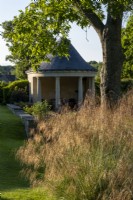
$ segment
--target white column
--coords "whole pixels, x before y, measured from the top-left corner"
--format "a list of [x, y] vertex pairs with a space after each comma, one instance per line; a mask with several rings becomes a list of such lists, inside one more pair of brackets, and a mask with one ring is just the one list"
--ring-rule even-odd
[[96, 78], [92, 77], [92, 95], [95, 96], [95, 79]]
[[81, 104], [83, 100], [83, 84], [82, 77], [79, 77], [78, 82], [78, 104]]
[[31, 91], [31, 82], [29, 82], [29, 102], [32, 102], [32, 98]]
[[37, 77], [37, 101], [41, 101], [41, 84], [40, 77]]
[[28, 79], [29, 83], [29, 102], [33, 102], [33, 77], [31, 77]]
[[92, 90], [92, 77], [89, 77], [89, 91], [91, 94]]
[[55, 108], [58, 109], [61, 103], [60, 102], [60, 77], [56, 77], [55, 90]]

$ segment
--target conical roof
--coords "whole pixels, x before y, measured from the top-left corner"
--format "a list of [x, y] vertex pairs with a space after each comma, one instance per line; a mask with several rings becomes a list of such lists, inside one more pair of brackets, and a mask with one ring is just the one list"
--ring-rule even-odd
[[70, 44], [69, 53], [70, 56], [69, 59], [65, 57], [54, 56], [50, 55], [50, 62], [48, 63], [43, 62], [40, 66], [39, 71], [96, 71], [96, 69], [87, 63], [81, 56], [78, 52], [73, 46], [74, 45]]

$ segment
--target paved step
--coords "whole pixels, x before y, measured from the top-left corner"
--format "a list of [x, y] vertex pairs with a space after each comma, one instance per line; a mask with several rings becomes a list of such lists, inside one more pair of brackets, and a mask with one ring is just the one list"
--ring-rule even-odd
[[30, 133], [31, 129], [35, 128], [36, 125], [35, 120], [33, 116], [29, 114], [24, 112], [20, 106], [17, 106], [13, 104], [7, 104], [7, 106], [13, 113], [21, 118], [23, 123], [24, 124], [27, 137], [30, 137]]

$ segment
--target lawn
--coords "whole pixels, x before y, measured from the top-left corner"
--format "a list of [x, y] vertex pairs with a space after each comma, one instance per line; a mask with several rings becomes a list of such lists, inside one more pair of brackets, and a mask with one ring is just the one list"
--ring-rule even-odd
[[0, 106], [0, 191], [1, 195], [0, 199], [17, 200], [21, 199], [22, 200], [28, 200], [28, 199], [32, 200], [37, 200], [37, 199], [41, 200], [41, 198], [44, 200], [48, 199], [50, 200], [50, 198], [46, 197], [46, 193], [44, 191], [40, 192], [40, 190], [36, 189], [30, 189], [29, 186], [28, 182], [20, 175], [21, 166], [19, 162], [15, 159], [15, 153], [17, 149], [21, 146], [26, 138], [24, 127], [22, 123], [20, 118], [11, 113], [11, 111], [5, 106]]

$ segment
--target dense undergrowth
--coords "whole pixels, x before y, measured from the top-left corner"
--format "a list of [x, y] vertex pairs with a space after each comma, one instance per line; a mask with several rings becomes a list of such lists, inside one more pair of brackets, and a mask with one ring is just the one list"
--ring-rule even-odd
[[120, 100], [119, 105], [115, 110], [108, 110], [104, 109], [98, 105], [96, 105], [94, 101], [87, 99], [84, 106], [77, 112], [68, 111], [58, 114], [40, 122], [34, 136], [25, 143], [25, 145], [20, 148], [17, 154], [24, 166], [23, 172], [29, 179], [32, 185], [44, 185], [53, 190], [57, 197], [57, 199], [72, 200], [133, 200], [133, 120], [133, 91], [130, 91]]

